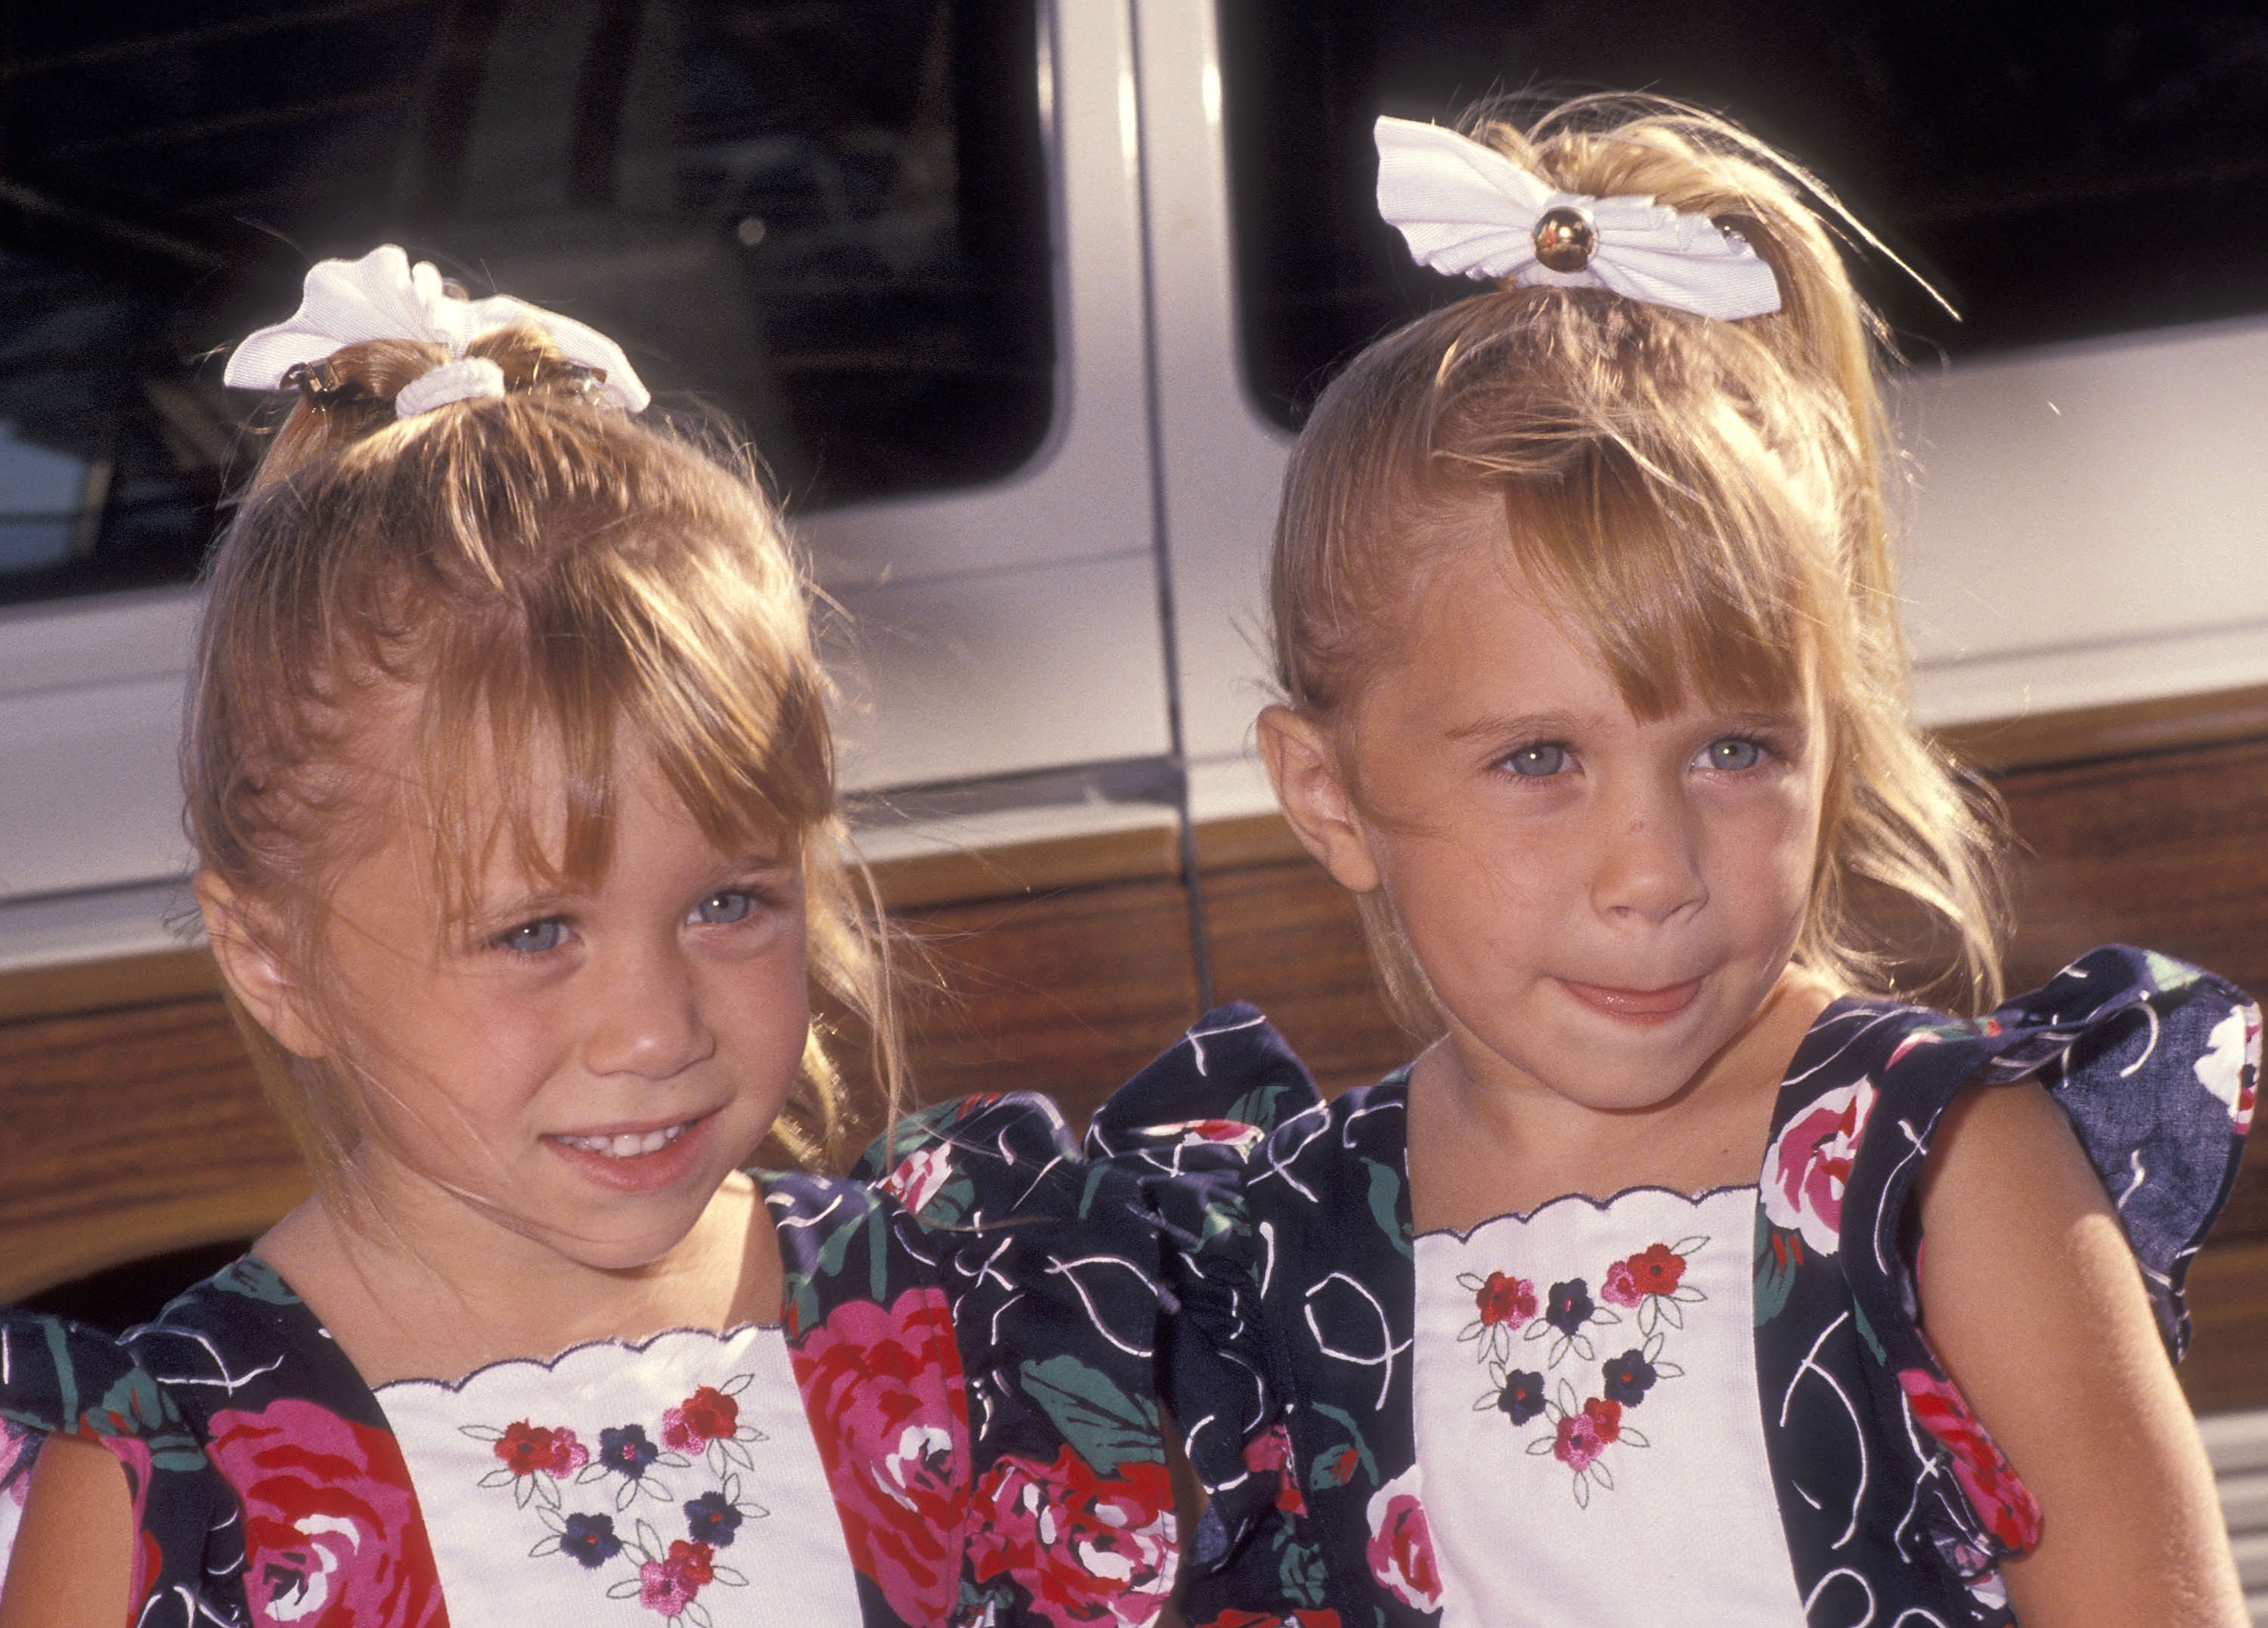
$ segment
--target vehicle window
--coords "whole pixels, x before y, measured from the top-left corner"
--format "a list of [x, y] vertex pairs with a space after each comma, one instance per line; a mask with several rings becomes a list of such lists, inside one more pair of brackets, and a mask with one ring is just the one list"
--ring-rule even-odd
[[752, 438], [784, 498], [799, 509], [979, 483], [1012, 472], [1037, 450], [1053, 414], [1054, 344], [1035, 6], [978, 0], [126, 0], [100, 5], [10, 6], [0, 29], [0, 603], [190, 578], [256, 443], [241, 428], [258, 400], [219, 386], [222, 351], [247, 330], [291, 312], [309, 260], [395, 240], [479, 293], [499, 288], [589, 320], [621, 341], [666, 410], [720, 414]]
[[1799, 157], [1962, 313], [1952, 322], [1881, 259], [1861, 256], [1858, 275], [1911, 356], [1956, 355], [2260, 311], [2268, 298], [2268, 15], [2242, 0], [2080, 0], [2056, 9], [1876, 0], [1225, 0], [1218, 6], [1247, 378], [1257, 404], [1278, 422], [1294, 426], [1336, 364], [1380, 333], [1469, 287], [1416, 269], [1374, 212], [1371, 121], [1381, 113], [1445, 122], [1482, 94], [1645, 88], [1727, 112]]

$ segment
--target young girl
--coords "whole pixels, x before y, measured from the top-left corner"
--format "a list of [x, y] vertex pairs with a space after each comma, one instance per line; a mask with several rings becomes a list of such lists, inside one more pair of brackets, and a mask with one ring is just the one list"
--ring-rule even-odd
[[1193, 1543], [1193, 1623], [1813, 1625], [2242, 1624], [2209, 1472], [2161, 1345], [2181, 1344], [2181, 1273], [2228, 1187], [2254, 1101], [2258, 1016], [2235, 990], [2159, 957], [2101, 950], [1976, 1023], [1896, 1002], [1850, 907], [1862, 881], [1934, 914], [1989, 1007], [1996, 973], [1986, 832], [1904, 710], [1907, 675], [1886, 547], [1881, 417], [1863, 318], [1830, 242], [1769, 153], [1720, 122], [1665, 106], [1581, 102], [1524, 131], [1484, 115], [1471, 136], [1381, 120], [1380, 198], [1422, 260], [1493, 284], [1374, 343], [1325, 392], [1291, 459], [1273, 558], [1273, 637], [1283, 702], [1262, 715], [1258, 738], [1285, 814], [1307, 847], [1359, 901], [1388, 989], [1427, 1045], [1410, 1067], [1326, 1104], [1250, 1008], [1215, 1014], [1105, 1111], [1096, 1140], [1152, 1176], [1178, 1243], [1175, 1325], [1160, 1354], [1165, 1394], [1211, 1501]]
[[237, 1263], [117, 1343], [44, 1319], [0, 1321], [0, 1404], [12, 1479], [29, 1479], [0, 1619], [19, 1624], [777, 1624], [1150, 1623], [1172, 1581], [1172, 1525], [1149, 1367], [1157, 1247], [1126, 1178], [1078, 1166], [1054, 1112], [1035, 1099], [977, 1099], [902, 1127], [880, 1182], [741, 1169], [766, 1140], [814, 1164], [833, 1158], [853, 1097], [821, 1044], [808, 992], [873, 1027], [887, 1073], [895, 1054], [882, 968], [846, 876], [825, 705], [799, 579], [775, 517], [743, 472], [633, 416], [646, 397], [618, 350], [589, 329], [509, 300], [466, 301], [390, 246], [312, 271], [302, 312], [237, 351], [228, 380], [300, 392], [217, 554], [184, 751], [200, 906], [230, 990], [290, 1060], [284, 1107], [314, 1163], [316, 1192]]

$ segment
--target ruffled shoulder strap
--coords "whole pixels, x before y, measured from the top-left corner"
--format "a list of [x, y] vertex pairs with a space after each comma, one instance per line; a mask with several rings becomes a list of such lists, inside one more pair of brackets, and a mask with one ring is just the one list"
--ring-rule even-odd
[[[1875, 1419], [1871, 1437], [1898, 1463], [1856, 1478], [1864, 1487], [1901, 1487], [1907, 1520], [1885, 1512], [1884, 1527], [1926, 1539], [1956, 1575], [1977, 1580], [2037, 1539], [2037, 1506], [1936, 1360], [1918, 1326], [1911, 1212], [1918, 1178], [1946, 1109], [1969, 1086], [2036, 1078], [2065, 1111], [2124, 1222], [2169, 1350], [2178, 1357], [2189, 1332], [2180, 1290], [2187, 1265], [2231, 1188], [2251, 1112], [2258, 1066], [2259, 1014], [2242, 993], [2213, 976], [2155, 954], [2115, 946], [2089, 952], [2046, 984], [1975, 1022], [1876, 1000], [1838, 1001], [1822, 1016], [1795, 1058], [1778, 1102], [1762, 1182], [1756, 1283], [1759, 1371], [1767, 1399], [1792, 1397], [1811, 1373], [1837, 1369]], [[1827, 1485], [1831, 1433], [1775, 1434], [1768, 1405], [1768, 1438], [1779, 1468], [1803, 1460], [1803, 1485]], [[1826, 1527], [1815, 1545], [1791, 1527], [1800, 1574], [1809, 1547], [1823, 1573], [1834, 1559]], [[1830, 1339], [1836, 1316], [1848, 1316], [1856, 1340]]]
[[2207, 972], [2155, 953], [2110, 945], [2080, 957], [2040, 989], [2011, 999], [1978, 1023], [1891, 1008], [1867, 1037], [1883, 1060], [1867, 1074], [1876, 1093], [1845, 1199], [1845, 1270], [1866, 1299], [1888, 1307], [1910, 1303], [1910, 1278], [1896, 1246], [1923, 1161], [1944, 1111], [1966, 1085], [2036, 1078], [2063, 1109], [2125, 1226], [2169, 1352], [2177, 1359], [2186, 1348], [2190, 1328], [2180, 1290], [2190, 1262], [2232, 1190], [2252, 1113], [2261, 1045], [2259, 1010], [2241, 991]]
[[310, 1309], [267, 1262], [248, 1255], [172, 1302], [154, 1322], [129, 1331], [126, 1343], [140, 1363], [176, 1395], [232, 1499], [228, 1518], [206, 1536], [204, 1550], [210, 1590], [265, 1590], [253, 1620], [280, 1620], [324, 1604], [342, 1620], [368, 1617], [410, 1628], [446, 1628], [447, 1620], [429, 1538], [405, 1458], [372, 1392]]
[[[1022, 1093], [969, 1097], [909, 1117], [869, 1150], [850, 1180], [777, 1174], [763, 1178], [787, 1266], [791, 1349], [839, 1505], [886, 1534], [853, 1559], [896, 1617], [912, 1624], [988, 1608], [1002, 1624], [1076, 1616], [1145, 1617], [1162, 1607], [1174, 1573], [1172, 1505], [1152, 1368], [1159, 1315], [1158, 1241], [1134, 1179], [1108, 1163], [1083, 1158], [1050, 1100]], [[875, 1475], [902, 1461], [905, 1420], [917, 1418], [939, 1448], [905, 1498], [878, 1503], [869, 1495]], [[961, 1571], [944, 1565], [946, 1551], [965, 1560], [975, 1603], [957, 1594]], [[907, 1567], [903, 1557], [935, 1551], [935, 1566]], [[864, 1420], [887, 1430], [866, 1441]]]
[[[151, 1621], [146, 1606], [180, 1586], [195, 1588], [202, 1583], [207, 1531], [228, 1519], [232, 1501], [213, 1472], [173, 1388], [142, 1366], [125, 1346], [103, 1332], [60, 1319], [18, 1313], [0, 1313], [0, 1457], [7, 1460], [5, 1496], [13, 1507], [47, 1436], [63, 1433], [95, 1441], [111, 1452], [125, 1470], [140, 1541], [132, 1589], [139, 1621]], [[0, 1544], [0, 1568], [5, 1566], [7, 1546]]]

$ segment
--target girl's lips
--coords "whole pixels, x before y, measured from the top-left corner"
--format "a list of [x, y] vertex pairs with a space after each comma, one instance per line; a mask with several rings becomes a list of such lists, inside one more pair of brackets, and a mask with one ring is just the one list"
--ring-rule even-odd
[[1557, 981], [1576, 999], [1594, 1010], [1614, 1018], [1638, 1023], [1662, 1022], [1679, 1016], [1692, 1003], [1703, 985], [1700, 979], [1650, 990], [1625, 989], [1585, 984], [1561, 978]]
[[684, 1179], [702, 1164], [714, 1114], [705, 1114], [696, 1118], [652, 1130], [547, 1135], [543, 1141], [575, 1171], [598, 1186], [626, 1194], [659, 1192]]

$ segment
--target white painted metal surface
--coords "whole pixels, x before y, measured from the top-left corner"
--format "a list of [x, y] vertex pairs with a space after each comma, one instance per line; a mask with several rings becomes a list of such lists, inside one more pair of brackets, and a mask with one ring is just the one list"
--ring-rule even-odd
[[[805, 526], [823, 582], [861, 624], [836, 655], [845, 689], [846, 783], [866, 789], [1165, 754], [1170, 744], [1158, 548], [1163, 540], [1193, 816], [1213, 819], [1271, 806], [1249, 753], [1250, 718], [1265, 699], [1262, 568], [1287, 439], [1252, 407], [1239, 367], [1220, 73], [1211, 0], [1054, 0], [1043, 5], [1042, 103], [1055, 172], [1059, 356], [1057, 420], [1042, 452], [1017, 476], [990, 488], [836, 511]], [[1918, 463], [1907, 583], [1924, 720], [1953, 722], [2268, 681], [2268, 322], [2164, 332], [1975, 363], [1907, 385], [1899, 410]], [[178, 591], [0, 612], [0, 964], [116, 951], [127, 900], [180, 873], [172, 737], [194, 594]], [[1091, 808], [1013, 821], [1022, 834], [1092, 828]], [[1159, 458], [1152, 468], [1148, 389], [1154, 388]], [[76, 950], [66, 925], [76, 908], [87, 924]]]

